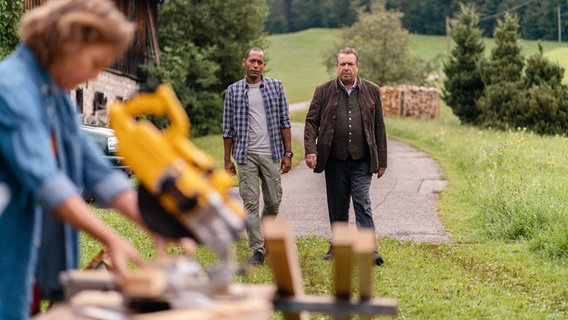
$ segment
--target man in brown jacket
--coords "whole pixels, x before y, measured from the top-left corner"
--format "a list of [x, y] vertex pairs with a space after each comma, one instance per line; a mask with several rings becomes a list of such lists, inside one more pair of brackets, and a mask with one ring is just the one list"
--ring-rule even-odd
[[[325, 172], [327, 200], [330, 224], [341, 221], [348, 222], [350, 199], [353, 199], [356, 223], [359, 228], [375, 228], [372, 212], [369, 190], [373, 174], [379, 178], [385, 173], [387, 165], [387, 142], [379, 86], [358, 76], [358, 54], [353, 48], [346, 48], [339, 51], [336, 58], [337, 78], [321, 84], [316, 89], [305, 121], [304, 142], [307, 165], [317, 173]], [[376, 252], [374, 261], [377, 266], [384, 262], [382, 256]], [[334, 258], [331, 247], [324, 256], [326, 260]]]

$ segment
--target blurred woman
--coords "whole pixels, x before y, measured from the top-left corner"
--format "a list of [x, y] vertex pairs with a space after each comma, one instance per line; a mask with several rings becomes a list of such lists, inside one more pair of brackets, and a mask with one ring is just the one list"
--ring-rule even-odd
[[126, 272], [128, 260], [139, 265], [142, 261], [131, 244], [97, 218], [79, 194], [83, 187], [96, 195], [102, 205], [115, 209], [142, 226], [135, 192], [126, 176], [110, 167], [97, 148], [79, 128], [75, 107], [69, 97], [69, 90], [86, 81], [95, 78], [103, 68], [107, 67], [129, 47], [136, 27], [126, 19], [110, 0], [53, 0], [23, 15], [20, 26], [21, 43], [13, 53], [0, 63], [0, 319], [23, 319], [29, 317], [32, 283], [35, 276], [43, 297], [56, 301], [64, 298], [58, 278], [60, 272], [78, 267], [78, 230], [83, 230], [102, 242], [109, 249], [116, 278], [119, 283]]

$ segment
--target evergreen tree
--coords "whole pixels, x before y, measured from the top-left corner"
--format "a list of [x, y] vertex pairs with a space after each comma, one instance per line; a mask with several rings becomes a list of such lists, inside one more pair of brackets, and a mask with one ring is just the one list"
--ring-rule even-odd
[[517, 107], [522, 101], [521, 97], [524, 86], [521, 80], [522, 72], [524, 65], [524, 59], [521, 53], [521, 48], [519, 44], [519, 35], [518, 31], [519, 27], [517, 16], [507, 13], [498, 21], [496, 29], [494, 33], [495, 45], [491, 52], [490, 60], [481, 64], [481, 74], [485, 87], [485, 92], [479, 103], [481, 111], [482, 125], [502, 129], [506, 129], [511, 127], [515, 128], [514, 123], [510, 120], [516, 117]]
[[526, 128], [536, 133], [543, 134], [566, 134], [568, 131], [568, 94], [567, 87], [562, 82], [565, 70], [557, 64], [552, 62], [543, 56], [542, 46], [539, 43], [539, 52], [529, 57], [526, 62], [524, 79], [523, 77], [525, 97], [518, 106], [518, 110], [511, 120], [513, 126]]
[[462, 123], [476, 123], [480, 114], [478, 106], [478, 100], [483, 93], [484, 87], [478, 67], [478, 64], [482, 61], [485, 48], [482, 38], [482, 33], [478, 26], [478, 16], [473, 5], [461, 5], [460, 11], [455, 18], [451, 22], [451, 35], [455, 44], [451, 51], [450, 57], [444, 65], [444, 71], [446, 78], [444, 81], [443, 98], [446, 103], [452, 110]]

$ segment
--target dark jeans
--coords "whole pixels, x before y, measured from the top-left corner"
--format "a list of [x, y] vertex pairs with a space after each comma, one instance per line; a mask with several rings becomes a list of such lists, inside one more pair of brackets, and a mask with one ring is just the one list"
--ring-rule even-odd
[[366, 158], [359, 160], [354, 160], [350, 158], [346, 160], [341, 160], [330, 158], [327, 163], [325, 168], [326, 188], [329, 218], [331, 224], [341, 221], [344, 222], [349, 222], [349, 214], [350, 198], [353, 198], [353, 203], [357, 227], [362, 228], [375, 228], [373, 220], [371, 204], [369, 193], [370, 186], [373, 176], [370, 172], [370, 159]]

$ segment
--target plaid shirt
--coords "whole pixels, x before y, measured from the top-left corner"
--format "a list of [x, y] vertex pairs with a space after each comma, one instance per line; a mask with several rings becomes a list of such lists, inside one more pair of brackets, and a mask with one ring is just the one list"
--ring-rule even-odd
[[[234, 83], [228, 87], [225, 97], [224, 104], [223, 127], [223, 138], [233, 138], [232, 155], [237, 163], [246, 163], [249, 138], [249, 117], [248, 84], [245, 78]], [[285, 150], [282, 139], [281, 129], [291, 127], [288, 109], [288, 105], [283, 86], [281, 81], [263, 76], [260, 85], [265, 108], [273, 158], [274, 162], [279, 162], [282, 158]]]

